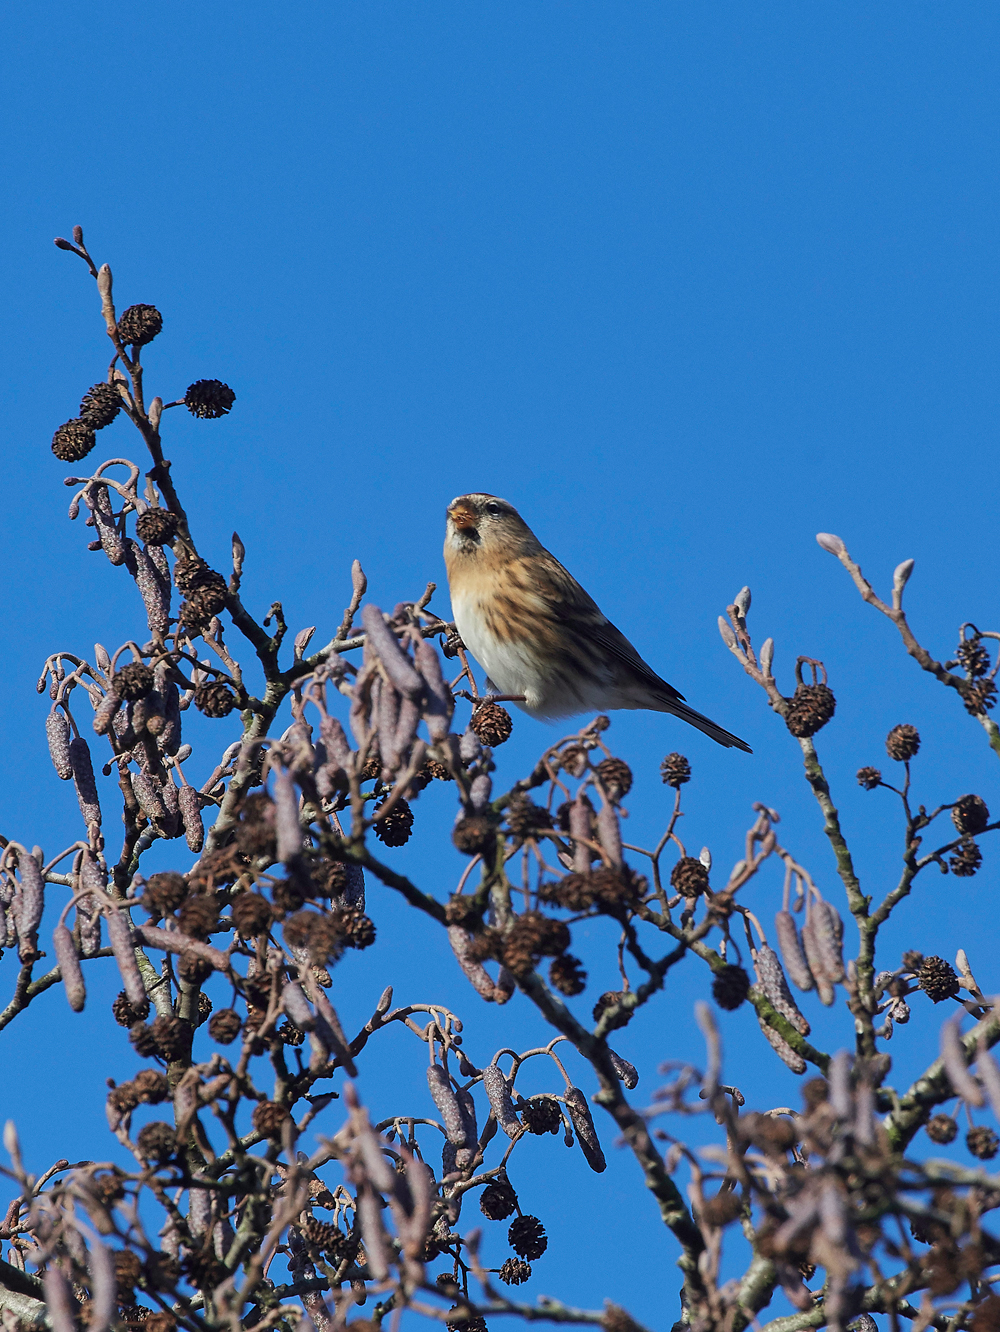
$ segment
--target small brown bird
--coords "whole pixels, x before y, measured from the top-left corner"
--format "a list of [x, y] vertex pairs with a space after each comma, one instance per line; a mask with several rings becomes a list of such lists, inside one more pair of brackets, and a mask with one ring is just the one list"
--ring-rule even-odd
[[523, 710], [540, 719], [554, 719], [592, 710], [643, 709], [671, 713], [699, 729], [722, 745], [752, 752], [746, 743], [687, 705], [683, 696], [655, 673], [565, 568], [543, 547], [511, 504], [493, 495], [475, 493], [456, 498], [448, 508], [444, 551], [455, 623], [462, 639], [500, 693], [524, 696]]

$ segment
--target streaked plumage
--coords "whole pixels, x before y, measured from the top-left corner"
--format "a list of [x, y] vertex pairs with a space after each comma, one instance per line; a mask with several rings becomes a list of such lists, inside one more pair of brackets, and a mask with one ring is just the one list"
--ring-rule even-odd
[[455, 499], [448, 509], [445, 555], [454, 618], [460, 636], [500, 693], [526, 695], [521, 708], [536, 718], [552, 719], [594, 710], [645, 709], [672, 713], [725, 746], [750, 751], [748, 745], [687, 705], [682, 695], [655, 673], [573, 577], [540, 543], [509, 502], [487, 494], [471, 494]]

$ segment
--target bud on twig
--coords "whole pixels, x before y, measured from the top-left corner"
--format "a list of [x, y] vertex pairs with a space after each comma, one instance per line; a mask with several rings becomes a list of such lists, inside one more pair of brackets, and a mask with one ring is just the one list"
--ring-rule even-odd
[[772, 673], [772, 666], [774, 651], [774, 642], [773, 638], [769, 638], [762, 644], [759, 655], [759, 659], [762, 671], [766, 677], [771, 677]]
[[727, 647], [731, 650], [736, 649], [736, 639], [735, 634], [727, 620], [723, 616], [718, 616], [718, 624], [720, 633]]
[[838, 536], [827, 533], [820, 533], [816, 535], [816, 539], [821, 548], [838, 557], [843, 554], [846, 554], [846, 547], [843, 541]]
[[99, 269], [97, 279], [97, 287], [102, 303], [102, 313], [109, 333], [115, 332], [117, 322], [112, 297], [113, 282], [111, 268], [105, 263]]
[[893, 605], [895, 609], [901, 609], [903, 590], [912, 573], [915, 562], [912, 558], [904, 561], [896, 567], [893, 577]]
[[744, 586], [734, 600], [734, 604], [741, 618], [745, 619], [751, 604], [751, 591], [748, 586]]

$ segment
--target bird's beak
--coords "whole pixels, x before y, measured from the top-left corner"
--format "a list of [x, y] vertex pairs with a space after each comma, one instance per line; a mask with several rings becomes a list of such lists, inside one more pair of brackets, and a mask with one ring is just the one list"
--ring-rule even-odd
[[451, 506], [447, 511], [454, 527], [459, 531], [476, 527], [476, 515], [472, 508], [464, 503], [458, 503]]

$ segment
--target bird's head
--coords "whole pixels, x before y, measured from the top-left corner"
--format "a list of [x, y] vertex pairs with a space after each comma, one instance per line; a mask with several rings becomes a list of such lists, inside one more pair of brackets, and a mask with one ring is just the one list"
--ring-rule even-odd
[[513, 558], [538, 549], [537, 541], [514, 507], [507, 501], [489, 494], [473, 493], [456, 498], [447, 508], [446, 554], [467, 555], [479, 553], [491, 558]]

